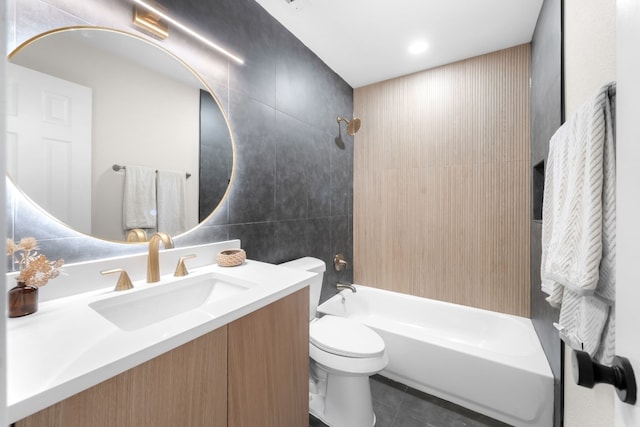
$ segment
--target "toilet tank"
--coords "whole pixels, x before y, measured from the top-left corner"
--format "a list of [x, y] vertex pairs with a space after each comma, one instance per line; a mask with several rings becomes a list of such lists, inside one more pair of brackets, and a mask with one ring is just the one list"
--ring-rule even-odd
[[324, 272], [326, 269], [326, 265], [323, 260], [311, 257], [304, 257], [280, 264], [280, 266], [300, 270], [316, 273], [316, 275], [312, 280], [310, 287], [309, 321], [315, 318], [317, 307], [320, 299]]

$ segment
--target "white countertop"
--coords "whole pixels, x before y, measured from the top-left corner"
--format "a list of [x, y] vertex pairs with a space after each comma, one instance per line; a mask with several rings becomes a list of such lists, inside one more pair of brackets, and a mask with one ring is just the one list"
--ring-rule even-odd
[[[8, 399], [7, 416], [10, 423], [21, 419], [207, 333], [307, 286], [314, 274], [249, 260], [240, 266], [227, 268], [214, 264], [191, 269], [189, 278], [213, 273], [234, 281], [248, 283], [248, 289], [218, 300], [214, 298], [197, 307], [171, 317], [134, 330], [123, 330], [91, 308], [89, 304], [114, 296], [113, 286], [40, 303], [38, 312], [21, 318], [7, 319], [7, 365]], [[148, 287], [174, 285], [172, 274], [164, 274], [158, 284], [147, 284], [142, 281], [134, 281], [135, 289], [126, 292], [141, 292]]]

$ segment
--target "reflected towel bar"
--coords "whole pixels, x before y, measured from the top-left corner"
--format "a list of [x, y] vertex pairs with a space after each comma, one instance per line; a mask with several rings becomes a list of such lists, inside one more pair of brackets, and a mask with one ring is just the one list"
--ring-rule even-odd
[[[115, 171], [126, 170], [126, 167], [122, 165], [114, 164], [112, 167], [113, 170]], [[187, 172], [186, 175], [186, 177], [187, 179], [191, 177], [191, 174]], [[156, 173], [158, 172], [156, 169]]]

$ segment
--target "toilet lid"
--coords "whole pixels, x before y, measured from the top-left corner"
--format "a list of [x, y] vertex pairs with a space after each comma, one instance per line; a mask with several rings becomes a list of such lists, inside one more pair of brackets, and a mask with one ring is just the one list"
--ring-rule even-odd
[[381, 337], [375, 332], [369, 328], [359, 323], [349, 319], [335, 316], [328, 315], [310, 323], [310, 342], [317, 347], [327, 352], [342, 356], [358, 358], [364, 358], [380, 356], [384, 353], [385, 345]]

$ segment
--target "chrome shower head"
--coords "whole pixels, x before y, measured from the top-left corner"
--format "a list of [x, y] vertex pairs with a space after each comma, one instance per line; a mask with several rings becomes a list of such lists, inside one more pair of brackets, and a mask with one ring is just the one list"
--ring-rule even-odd
[[360, 119], [355, 117], [350, 121], [340, 116], [337, 117], [337, 121], [339, 124], [342, 120], [343, 121], [347, 123], [347, 133], [352, 136], [356, 134], [360, 128], [361, 124], [361, 120]]

